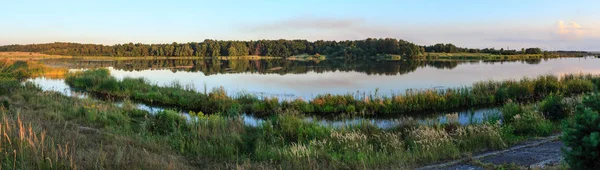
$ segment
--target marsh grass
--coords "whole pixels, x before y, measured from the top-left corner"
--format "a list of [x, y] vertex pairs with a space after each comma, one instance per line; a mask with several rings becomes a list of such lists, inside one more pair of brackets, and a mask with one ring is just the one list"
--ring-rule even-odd
[[56, 143], [52, 138], [47, 136], [47, 132], [45, 131], [38, 132], [31, 123], [22, 122], [19, 115], [16, 115], [16, 120], [8, 115], [7, 111], [4, 107], [0, 107], [0, 116], [2, 121], [0, 123], [0, 158], [1, 156], [0, 166], [4, 169], [78, 169], [74, 157], [74, 148], [68, 144]]
[[111, 97], [126, 98], [143, 103], [180, 108], [184, 110], [200, 111], [206, 113], [226, 113], [230, 108], [234, 107], [244, 112], [259, 115], [268, 115], [281, 110], [297, 110], [301, 112], [319, 115], [375, 115], [379, 116], [392, 115], [403, 115], [434, 112], [447, 112], [466, 108], [498, 106], [510, 101], [520, 103], [525, 103], [538, 101], [551, 94], [560, 94], [566, 96], [571, 96], [591, 92], [598, 88], [600, 77], [595, 75], [567, 75], [560, 77], [547, 75], [534, 78], [526, 78], [519, 80], [493, 81], [484, 81], [475, 83], [470, 87], [464, 87], [444, 89], [408, 90], [402, 94], [393, 94], [389, 96], [380, 95], [377, 91], [371, 94], [347, 94], [343, 95], [321, 94], [309, 100], [298, 99], [290, 100], [281, 100], [275, 97], [265, 97], [261, 98], [248, 94], [230, 95], [222, 88], [216, 88], [209, 92], [198, 92], [187, 86], [183, 86], [176, 83], [164, 86], [154, 85], [146, 80], [138, 78], [126, 78], [119, 80], [111, 76], [109, 71], [105, 69], [97, 69], [69, 74], [65, 80], [70, 86]]
[[[305, 121], [302, 112], [289, 110], [276, 112], [256, 127], [245, 125], [241, 117], [222, 113], [206, 114], [199, 112], [190, 112], [191, 118], [187, 118], [175, 111], [166, 110], [153, 114], [138, 110], [131, 106], [131, 102], [126, 102], [121, 108], [105, 102], [64, 96], [55, 92], [44, 92], [31, 85], [24, 84], [8, 96], [11, 107], [9, 111], [12, 115], [20, 108], [22, 115], [26, 118], [40, 123], [56, 141], [76, 140], [68, 148], [73, 148], [75, 165], [80, 168], [109, 168], [144, 167], [148, 169], [166, 169], [171, 166], [181, 169], [194, 168], [222, 168], [227, 167], [301, 169], [328, 168], [333, 169], [394, 168], [412, 168], [429, 163], [462, 157], [470, 153], [503, 148], [513, 143], [520, 134], [515, 133], [520, 126], [496, 122], [470, 125], [458, 125], [456, 114], [447, 115], [447, 123], [415, 124], [387, 129], [381, 129], [367, 121], [351, 125], [339, 127], [322, 126], [317, 123]], [[522, 110], [535, 109], [535, 107], [516, 105]], [[537, 116], [535, 122], [546, 119], [541, 116]]]

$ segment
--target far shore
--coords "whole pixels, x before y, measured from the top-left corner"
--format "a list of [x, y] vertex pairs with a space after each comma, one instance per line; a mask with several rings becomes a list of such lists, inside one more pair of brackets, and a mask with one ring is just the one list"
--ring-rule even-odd
[[263, 56], [229, 56], [207, 57], [189, 57], [167, 56], [153, 56], [133, 57], [111, 56], [79, 56], [57, 55], [50, 55], [41, 53], [29, 52], [0, 52], [0, 58], [3, 58], [13, 60], [21, 61], [32, 60], [55, 59], [63, 59], [67, 58], [78, 59], [103, 60], [110, 60], [108, 61], [117, 60], [121, 60], [144, 59], [210, 59], [215, 58], [223, 60], [232, 59], [249, 59], [253, 60], [260, 59], [281, 59], [281, 57]]

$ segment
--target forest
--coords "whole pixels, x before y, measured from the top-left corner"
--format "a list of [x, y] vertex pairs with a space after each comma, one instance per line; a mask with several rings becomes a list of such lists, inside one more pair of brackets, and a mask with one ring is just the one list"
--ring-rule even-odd
[[381, 39], [369, 38], [365, 40], [327, 41], [320, 40], [312, 42], [307, 40], [269, 40], [247, 41], [231, 41], [205, 40], [201, 42], [179, 43], [174, 42], [170, 44], [148, 44], [134, 43], [110, 45], [86, 44], [60, 42], [44, 44], [12, 45], [0, 46], [0, 52], [18, 51], [23, 52], [36, 52], [54, 55], [89, 56], [118, 56], [129, 57], [152, 56], [210, 57], [221, 56], [256, 56], [289, 57], [303, 54], [316, 55], [324, 55], [330, 57], [340, 57], [353, 59], [362, 58], [379, 55], [398, 55], [406, 59], [424, 58], [426, 53], [485, 53], [506, 55], [525, 54], [540, 54], [544, 52], [539, 48], [533, 48], [523, 49], [519, 51], [502, 49], [498, 50], [493, 48], [477, 49], [461, 48], [451, 44], [438, 44], [430, 46], [421, 46], [407, 41], [390, 38]]
[[423, 47], [425, 52], [432, 52], [455, 53], [486, 53], [493, 54], [506, 55], [529, 54], [542, 54], [543, 52], [544, 51], [539, 48], [523, 48], [518, 51], [516, 50], [511, 50], [502, 48], [498, 50], [493, 48], [476, 49], [472, 48], [464, 48], [458, 47], [452, 44], [445, 44], [440, 43], [430, 46], [425, 46]]

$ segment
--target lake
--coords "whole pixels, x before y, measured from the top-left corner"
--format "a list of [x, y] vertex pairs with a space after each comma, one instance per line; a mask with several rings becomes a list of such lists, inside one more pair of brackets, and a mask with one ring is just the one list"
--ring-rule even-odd
[[[169, 84], [176, 82], [189, 85], [200, 91], [217, 87], [223, 87], [232, 95], [243, 92], [266, 96], [276, 96], [285, 99], [290, 99], [299, 97], [308, 99], [320, 94], [328, 93], [336, 94], [372, 92], [378, 89], [378, 94], [385, 95], [393, 93], [402, 93], [408, 89], [441, 88], [468, 86], [475, 82], [485, 80], [496, 80], [517, 79], [548, 74], [558, 75], [573, 73], [600, 73], [600, 59], [589, 57], [584, 58], [566, 58], [535, 60], [496, 61], [346, 61], [326, 60], [322, 61], [266, 60], [204, 60], [182, 59], [150, 60], [101, 60], [59, 59], [43, 60], [42, 62], [50, 66], [70, 68], [74, 71], [93, 68], [108, 68], [113, 76], [118, 78], [129, 77], [142, 77], [158, 84]], [[325, 118], [307, 117], [306, 120], [329, 126], [339, 126], [356, 124], [366, 121], [382, 128], [390, 128], [414, 120], [421, 123], [442, 122], [448, 121], [447, 113], [435, 113], [428, 116], [417, 117], [385, 118]], [[460, 124], [479, 123], [487, 117], [498, 114], [498, 110], [485, 108], [455, 112], [455, 117]], [[52, 79], [39, 77], [29, 80], [39, 85], [44, 90], [52, 90], [59, 91], [66, 95], [84, 97], [84, 94], [71, 90], [62, 79]], [[262, 119], [247, 115], [243, 115], [244, 122], [249, 125], [257, 125]], [[161, 108], [137, 104], [138, 108], [152, 112], [161, 111]]]
[[[365, 60], [349, 61], [334, 60], [312, 61], [304, 61], [277, 59], [255, 60], [205, 60], [183, 59], [149, 60], [98, 60], [64, 59], [43, 60], [44, 63], [51, 66], [66, 67], [74, 70], [105, 67], [109, 69], [112, 75], [118, 78], [129, 77], [144, 78], [160, 85], [166, 85], [176, 82], [193, 87], [199, 91], [209, 90], [222, 86], [231, 96], [242, 92], [265, 96], [276, 96], [283, 99], [290, 99], [299, 98], [309, 99], [321, 94], [372, 93], [376, 91], [381, 95], [388, 95], [394, 93], [403, 93], [409, 89], [445, 88], [467, 86], [479, 81], [492, 80], [520, 79], [524, 77], [533, 77], [546, 74], [559, 75], [571, 73], [600, 73], [600, 59], [591, 57], [585, 58], [566, 58], [531, 60], [503, 61], [384, 61]], [[50, 87], [58, 82], [49, 82]]]

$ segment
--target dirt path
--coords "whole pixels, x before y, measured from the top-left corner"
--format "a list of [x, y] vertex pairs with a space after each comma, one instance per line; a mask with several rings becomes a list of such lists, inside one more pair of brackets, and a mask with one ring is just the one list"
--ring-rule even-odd
[[524, 167], [531, 168], [542, 168], [549, 165], [556, 165], [562, 160], [561, 149], [563, 145], [558, 139], [559, 135], [554, 135], [552, 136], [535, 140], [528, 141], [504, 150], [488, 152], [482, 153], [474, 156], [470, 159], [468, 158], [422, 167], [417, 169], [423, 170], [436, 169], [471, 169], [476, 170], [485, 168], [478, 165], [473, 164], [471, 160], [477, 160], [485, 164], [503, 165], [504, 164], [513, 164]]

